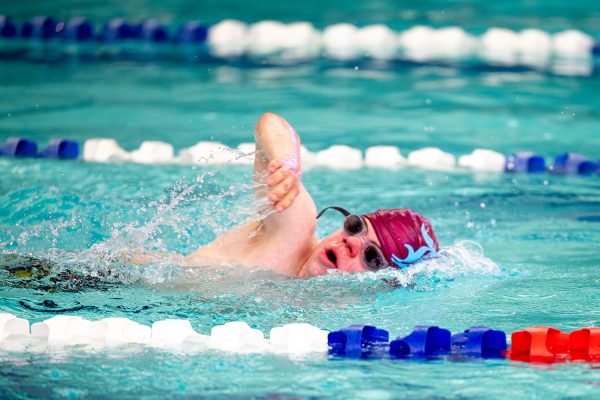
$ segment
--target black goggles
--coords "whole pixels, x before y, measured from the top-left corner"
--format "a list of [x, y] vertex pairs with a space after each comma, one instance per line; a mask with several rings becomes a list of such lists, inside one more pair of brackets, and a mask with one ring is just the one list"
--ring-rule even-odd
[[[367, 232], [367, 226], [366, 222], [362, 216], [356, 214], [352, 214], [343, 208], [336, 206], [330, 206], [321, 210], [318, 214], [316, 218], [320, 218], [327, 210], [332, 209], [341, 213], [345, 216], [343, 227], [345, 233], [350, 236], [360, 236]], [[372, 271], [377, 271], [386, 268], [388, 264], [380, 247], [366, 240], [362, 250], [361, 257], [367, 268]]]

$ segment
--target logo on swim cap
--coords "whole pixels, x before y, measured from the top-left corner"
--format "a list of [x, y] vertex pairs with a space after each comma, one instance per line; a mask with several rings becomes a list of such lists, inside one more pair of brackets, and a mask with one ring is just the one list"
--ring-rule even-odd
[[380, 210], [363, 216], [369, 220], [378, 239], [384, 255], [389, 264], [394, 267], [403, 268], [417, 261], [427, 254], [433, 255], [437, 252], [439, 248], [435, 234], [431, 225], [427, 219], [414, 211], [405, 208], [403, 209], [396, 209]]
[[421, 233], [427, 244], [427, 246], [421, 246], [416, 252], [410, 244], [404, 244], [405, 248], [409, 251], [407, 257], [403, 259], [400, 258], [393, 253], [390, 260], [400, 268], [404, 268], [410, 264], [415, 262], [422, 258], [428, 251], [431, 256], [437, 253], [435, 248], [434, 241], [429, 235], [426, 229], [425, 224], [421, 224]]

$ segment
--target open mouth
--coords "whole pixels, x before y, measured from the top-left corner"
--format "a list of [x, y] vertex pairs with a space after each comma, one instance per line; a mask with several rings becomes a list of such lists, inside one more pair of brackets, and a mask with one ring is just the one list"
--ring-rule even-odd
[[332, 249], [330, 249], [322, 251], [320, 256], [321, 260], [328, 268], [332, 268], [333, 269], [337, 268], [337, 257], [335, 253]]
[[337, 266], [337, 257], [334, 251], [332, 250], [327, 250], [326, 253], [326, 255], [328, 259], [333, 265]]

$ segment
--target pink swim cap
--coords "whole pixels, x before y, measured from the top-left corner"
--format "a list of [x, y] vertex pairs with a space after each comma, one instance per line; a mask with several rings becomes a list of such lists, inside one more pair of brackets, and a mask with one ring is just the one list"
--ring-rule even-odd
[[391, 266], [402, 268], [417, 261], [427, 254], [434, 254], [439, 250], [439, 246], [431, 224], [426, 218], [411, 210], [405, 208], [401, 209], [380, 210], [363, 216], [371, 222], [381, 246], [384, 255]]

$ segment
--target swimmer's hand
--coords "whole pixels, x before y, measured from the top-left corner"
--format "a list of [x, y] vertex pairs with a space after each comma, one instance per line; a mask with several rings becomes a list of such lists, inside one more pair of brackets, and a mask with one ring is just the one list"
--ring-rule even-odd
[[272, 160], [268, 165], [269, 175], [266, 182], [270, 189], [268, 196], [274, 207], [278, 212], [282, 212], [291, 206], [299, 192], [300, 178], [300, 173], [290, 169], [288, 164], [280, 160]]

